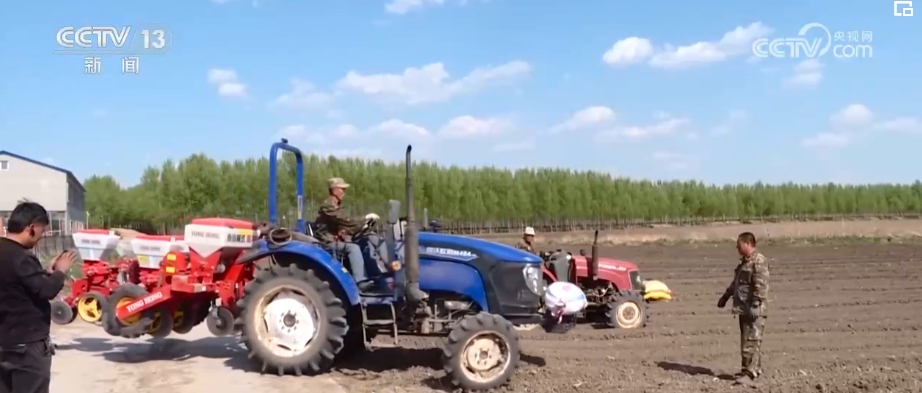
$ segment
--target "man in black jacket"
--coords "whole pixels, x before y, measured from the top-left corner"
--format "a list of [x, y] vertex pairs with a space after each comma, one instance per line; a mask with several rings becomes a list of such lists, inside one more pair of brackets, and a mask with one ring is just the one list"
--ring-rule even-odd
[[63, 253], [54, 259], [48, 269], [44, 269], [31, 250], [43, 236], [49, 221], [48, 213], [41, 205], [31, 202], [24, 202], [15, 207], [7, 221], [6, 237], [0, 238], [0, 393], [48, 393], [50, 388], [51, 360], [55, 350], [50, 341], [50, 321], [51, 315], [50, 300], [54, 299], [63, 287], [67, 272], [74, 263], [76, 256], [73, 251]]

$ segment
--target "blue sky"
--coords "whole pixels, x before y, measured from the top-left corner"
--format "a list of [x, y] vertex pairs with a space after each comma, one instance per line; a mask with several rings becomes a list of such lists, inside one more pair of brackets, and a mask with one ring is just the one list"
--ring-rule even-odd
[[[455, 0], [255, 0], [131, 2], [37, 0], [5, 4], [0, 19], [0, 148], [68, 168], [81, 177], [109, 173], [127, 185], [136, 183], [144, 167], [202, 152], [220, 160], [264, 155], [270, 143], [283, 135], [306, 152], [397, 159], [409, 141], [421, 157], [448, 165], [551, 166], [608, 171], [617, 175], [662, 179], [699, 179], [709, 182], [910, 182], [917, 178], [922, 144], [921, 19], [894, 16], [890, 1], [672, 2], [597, 1]], [[141, 55], [138, 75], [121, 74], [120, 55], [103, 56], [101, 75], [84, 75], [83, 56], [56, 55], [55, 33], [63, 26], [132, 26], [132, 35], [153, 24], [167, 25], [173, 37], [168, 53]], [[796, 37], [802, 25], [822, 23], [831, 32], [872, 32], [871, 42], [832, 42], [873, 46], [873, 57], [844, 59], [830, 53], [812, 58], [753, 57], [753, 40]], [[804, 38], [826, 40], [826, 35], [813, 28]]]

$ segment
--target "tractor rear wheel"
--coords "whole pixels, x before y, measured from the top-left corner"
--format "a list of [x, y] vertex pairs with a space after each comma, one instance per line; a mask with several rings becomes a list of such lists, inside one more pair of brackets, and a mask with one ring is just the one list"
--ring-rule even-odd
[[70, 324], [75, 318], [75, 313], [74, 308], [62, 300], [57, 299], [51, 302], [51, 319], [55, 324], [62, 325]]
[[518, 338], [513, 328], [512, 323], [500, 316], [486, 313], [464, 316], [447, 336], [442, 356], [443, 366], [453, 385], [465, 391], [477, 391], [494, 389], [506, 384], [514, 373], [520, 359], [520, 348]]
[[259, 362], [262, 372], [275, 371], [279, 376], [292, 371], [295, 375], [323, 373], [331, 367], [336, 353], [342, 349], [347, 330], [346, 310], [341, 299], [336, 296], [328, 283], [323, 281], [311, 270], [303, 270], [294, 264], [287, 266], [274, 265], [263, 271], [259, 271], [253, 281], [246, 286], [244, 296], [238, 303], [240, 315], [236, 323], [242, 334], [242, 340], [252, 358]]
[[639, 291], [618, 291], [614, 301], [606, 305], [606, 310], [607, 324], [611, 327], [626, 329], [634, 329], [646, 326], [648, 316], [647, 305]]
[[153, 310], [147, 310], [130, 316], [124, 319], [119, 319], [116, 314], [117, 309], [121, 307], [129, 304], [149, 294], [145, 289], [135, 284], [128, 283], [119, 287], [110, 295], [103, 313], [103, 326], [105, 331], [111, 335], [127, 338], [136, 338], [145, 334], [151, 326], [154, 320], [155, 315]]

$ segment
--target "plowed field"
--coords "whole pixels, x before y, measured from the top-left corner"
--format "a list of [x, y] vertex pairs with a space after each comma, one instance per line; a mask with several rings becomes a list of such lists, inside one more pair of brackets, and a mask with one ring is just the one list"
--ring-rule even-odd
[[[767, 246], [761, 250], [771, 261], [771, 285], [769, 313], [763, 347], [765, 374], [755, 392], [922, 392], [922, 247], [916, 245], [866, 244], [834, 246]], [[650, 305], [651, 324], [642, 330], [616, 330], [581, 326], [565, 335], [547, 335], [542, 332], [522, 332], [523, 362], [507, 390], [517, 392], [717, 392], [751, 390], [733, 386], [726, 379], [739, 369], [739, 336], [737, 322], [727, 309], [717, 309], [716, 302], [730, 280], [736, 262], [735, 251], [729, 244], [662, 247], [649, 246], [604, 248], [603, 255], [638, 262], [644, 277], [664, 280], [676, 294], [674, 302]], [[342, 365], [332, 376], [349, 392], [431, 391], [444, 385], [435, 340], [407, 338], [401, 344], [412, 349], [382, 348], [350, 364]]]

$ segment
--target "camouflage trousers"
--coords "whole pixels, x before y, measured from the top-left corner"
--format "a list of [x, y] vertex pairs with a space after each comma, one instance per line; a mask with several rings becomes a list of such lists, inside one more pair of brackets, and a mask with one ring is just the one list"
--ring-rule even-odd
[[741, 372], [749, 375], [750, 377], [755, 378], [762, 374], [762, 349], [761, 351], [762, 337], [765, 326], [765, 317], [759, 317], [754, 318], [746, 315], [739, 315], [740, 337], [741, 341], [740, 345], [741, 361]]

